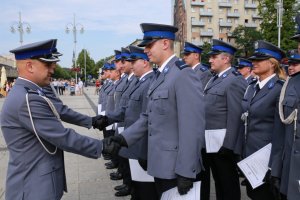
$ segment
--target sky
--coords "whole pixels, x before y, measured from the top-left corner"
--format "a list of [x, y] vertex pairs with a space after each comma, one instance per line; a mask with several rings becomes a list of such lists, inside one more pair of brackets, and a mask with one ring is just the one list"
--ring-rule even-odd
[[[103, 58], [114, 54], [114, 50], [128, 45], [137, 39], [141, 39], [143, 36], [140, 26], [141, 23], [153, 23], [172, 24], [172, 17], [171, 0], [60, 0], [56, 1], [34, 0], [1, 0], [0, 25], [0, 55], [8, 55], [10, 50], [20, 46], [20, 35], [17, 30], [14, 34], [10, 30], [13, 25], [16, 29], [19, 19], [19, 12], [21, 12], [22, 20], [24, 23], [29, 23], [31, 27], [31, 34], [24, 33], [23, 38], [25, 44], [50, 39], [58, 39], [57, 47], [59, 52], [64, 53], [59, 64], [63, 67], [72, 67], [72, 56], [74, 48], [74, 35], [72, 31], [66, 34], [65, 30], [68, 23], [72, 30], [75, 13], [77, 31], [76, 56], [83, 48], [88, 50], [89, 54], [96, 62]], [[81, 24], [84, 28], [84, 34], [80, 33]]]

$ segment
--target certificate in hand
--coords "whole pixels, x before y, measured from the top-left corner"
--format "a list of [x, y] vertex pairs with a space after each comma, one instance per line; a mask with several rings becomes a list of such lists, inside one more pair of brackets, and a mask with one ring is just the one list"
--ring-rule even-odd
[[200, 181], [198, 182], [194, 182], [193, 187], [186, 195], [180, 195], [178, 192], [178, 191], [177, 187], [171, 189], [167, 191], [162, 194], [161, 200], [200, 200], [200, 191], [201, 183]]
[[209, 153], [217, 153], [223, 144], [226, 133], [226, 129], [215, 129], [213, 130], [205, 130], [205, 134], [206, 152]]
[[238, 166], [244, 174], [247, 179], [251, 185], [254, 190], [256, 188], [263, 184], [263, 179], [268, 169], [268, 165], [270, 157], [272, 145], [270, 142], [269, 144], [252, 154], [238, 163]]

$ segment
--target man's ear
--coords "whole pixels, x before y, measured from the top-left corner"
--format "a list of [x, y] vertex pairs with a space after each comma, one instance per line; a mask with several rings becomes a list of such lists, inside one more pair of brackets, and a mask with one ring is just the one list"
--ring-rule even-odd
[[33, 62], [29, 60], [27, 62], [26, 60], [25, 67], [26, 71], [30, 72], [31, 74], [33, 71]]

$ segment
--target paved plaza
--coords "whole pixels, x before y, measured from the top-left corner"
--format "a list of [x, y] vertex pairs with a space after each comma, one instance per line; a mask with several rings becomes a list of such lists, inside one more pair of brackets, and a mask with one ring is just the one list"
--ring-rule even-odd
[[[104, 165], [105, 161], [101, 159], [96, 160], [69, 153], [65, 153], [65, 160], [68, 191], [62, 198], [64, 200], [115, 200], [113, 199], [122, 200], [130, 199], [129, 197], [123, 198], [113, 196], [115, 192], [113, 187], [123, 183], [120, 181], [111, 181], [109, 178], [109, 174], [113, 171], [105, 169]], [[87, 115], [95, 116], [97, 100], [98, 96], [94, 94], [95, 88], [93, 87], [88, 87], [84, 89], [84, 95], [80, 96], [69, 96], [68, 94], [60, 97], [64, 103], [74, 110]], [[6, 170], [7, 170], [8, 153], [6, 147], [2, 134], [0, 132], [0, 200], [4, 200]], [[74, 129], [80, 134], [89, 136], [94, 138], [101, 139], [102, 135], [99, 130], [89, 129], [91, 130], [77, 126], [64, 123], [65, 127]], [[211, 196], [211, 200], [215, 200], [215, 194], [214, 189], [212, 186]], [[248, 200], [245, 194], [245, 188], [242, 187], [243, 191], [242, 200]], [[2, 111], [3, 97], [0, 101], [0, 108]]]

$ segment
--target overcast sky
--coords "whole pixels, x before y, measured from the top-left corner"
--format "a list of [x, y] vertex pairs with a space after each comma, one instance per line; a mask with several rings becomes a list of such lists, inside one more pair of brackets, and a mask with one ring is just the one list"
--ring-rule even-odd
[[142, 34], [139, 24], [145, 22], [172, 24], [172, 17], [171, 0], [59, 0], [55, 1], [33, 0], [1, 0], [0, 25], [0, 55], [5, 55], [9, 53], [9, 50], [19, 46], [19, 32], [13, 33], [10, 32], [11, 25], [18, 22], [18, 13], [21, 12], [22, 16], [22, 21], [29, 23], [31, 26], [31, 34], [24, 33], [24, 44], [54, 38], [58, 39], [58, 50], [64, 54], [61, 59], [60, 65], [64, 67], [71, 67], [72, 63], [72, 54], [74, 47], [74, 40], [73, 33], [66, 34], [65, 30], [67, 23], [73, 23], [73, 15], [76, 14], [76, 23], [83, 25], [85, 30], [83, 34], [77, 33], [77, 55], [83, 47], [88, 50], [91, 56], [96, 62], [100, 59], [113, 54], [113, 50], [126, 46], [136, 39], [142, 38]]

